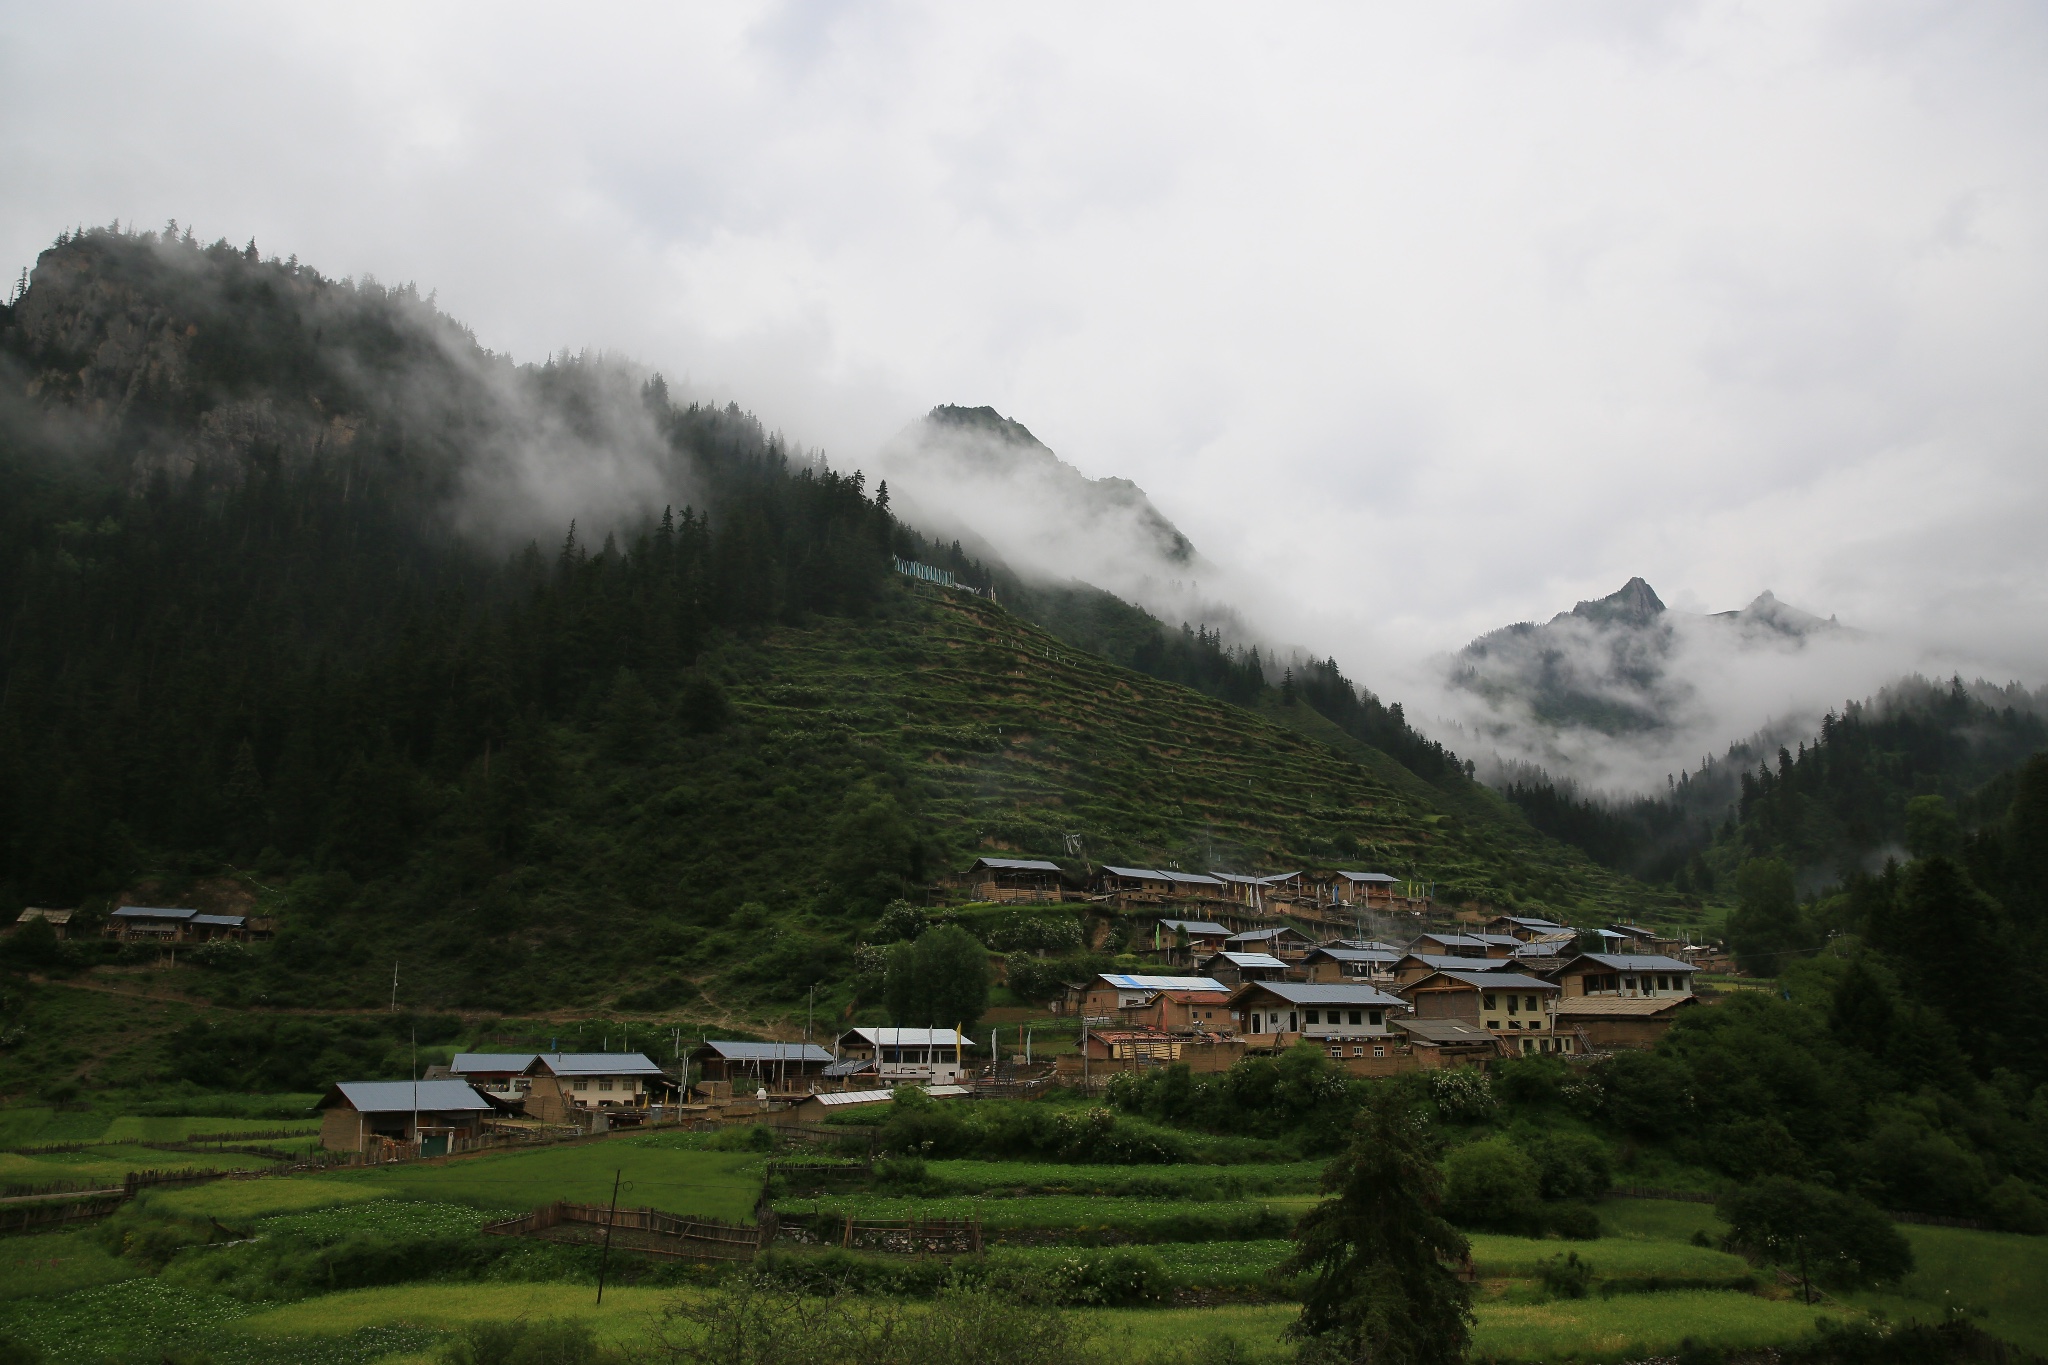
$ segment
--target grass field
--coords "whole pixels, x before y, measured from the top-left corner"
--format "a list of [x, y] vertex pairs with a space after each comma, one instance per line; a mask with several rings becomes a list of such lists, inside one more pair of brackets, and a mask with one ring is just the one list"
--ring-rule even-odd
[[614, 1175], [622, 1177], [617, 1199], [621, 1207], [648, 1207], [733, 1221], [751, 1220], [761, 1186], [763, 1163], [759, 1155], [678, 1149], [658, 1137], [612, 1139], [605, 1142], [482, 1155], [437, 1165], [392, 1166], [327, 1178], [399, 1197], [466, 1203], [481, 1207], [526, 1210], [560, 1200], [605, 1204], [612, 1198]]
[[1473, 1233], [1470, 1237], [1475, 1268], [1484, 1277], [1535, 1278], [1538, 1274], [1536, 1261], [1574, 1252], [1593, 1266], [1598, 1279], [1663, 1279], [1739, 1281], [1754, 1274], [1749, 1264], [1739, 1256], [1682, 1242], [1607, 1238], [1589, 1242], [1567, 1242]]
[[220, 1181], [147, 1193], [141, 1198], [146, 1209], [175, 1215], [208, 1216], [232, 1223], [271, 1215], [312, 1210], [381, 1198], [385, 1191], [362, 1182], [311, 1176], [241, 1181]]
[[1236, 1199], [1249, 1195], [1314, 1193], [1324, 1168], [1322, 1161], [1227, 1165], [1129, 1166], [990, 1161], [940, 1160], [926, 1163], [929, 1180], [961, 1193], [1023, 1190], [1031, 1193], [1116, 1194], [1146, 1197], [1213, 1198]]
[[148, 1170], [179, 1171], [200, 1169], [253, 1170], [277, 1164], [268, 1158], [233, 1152], [177, 1152], [117, 1143], [95, 1145], [82, 1151], [33, 1156], [0, 1151], [0, 1184], [35, 1184], [59, 1181], [81, 1181], [118, 1186], [128, 1172]]
[[1612, 1199], [1598, 1206], [1604, 1238], [1689, 1242], [1697, 1231], [1717, 1240], [1726, 1229], [1711, 1205], [1671, 1200], [1639, 1199]]
[[2048, 1354], [2048, 1250], [2048, 1238], [1961, 1229], [1901, 1225], [1915, 1252], [1917, 1267], [1894, 1291], [1856, 1295], [1853, 1302], [1903, 1320], [1940, 1320], [1951, 1305], [1968, 1310], [1985, 1330], [2034, 1352]]
[[1051, 1195], [1018, 1198], [990, 1195], [917, 1198], [862, 1194], [778, 1200], [776, 1209], [786, 1215], [817, 1213], [873, 1219], [934, 1218], [979, 1218], [985, 1231], [996, 1241], [1004, 1231], [1066, 1230], [1083, 1240], [1093, 1233], [1142, 1241], [1232, 1240], [1250, 1236], [1267, 1237], [1288, 1229], [1301, 1209], [1287, 1199], [1218, 1201]]
[[0, 1300], [64, 1294], [81, 1289], [131, 1278], [141, 1273], [133, 1264], [108, 1253], [86, 1230], [0, 1238]]

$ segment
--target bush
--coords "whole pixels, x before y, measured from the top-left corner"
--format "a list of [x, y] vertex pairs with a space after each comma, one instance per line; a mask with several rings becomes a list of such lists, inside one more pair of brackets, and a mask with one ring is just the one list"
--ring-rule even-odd
[[1154, 1303], [1164, 1298], [1170, 1286], [1167, 1273], [1155, 1252], [1139, 1248], [1121, 1247], [1092, 1251], [1078, 1251], [1049, 1266], [1033, 1266], [1032, 1273], [1004, 1287], [1021, 1298], [1037, 1297], [1040, 1302], [1073, 1306], [1130, 1307]]
[[1442, 1119], [1449, 1123], [1477, 1123], [1490, 1119], [1497, 1106], [1486, 1074], [1472, 1068], [1461, 1067], [1431, 1073], [1429, 1082], [1430, 1094]]
[[612, 1354], [599, 1347], [590, 1324], [582, 1319], [552, 1319], [535, 1322], [517, 1319], [469, 1324], [441, 1349], [438, 1358], [447, 1365], [580, 1365], [612, 1358]]
[[2048, 1233], [2048, 1201], [2044, 1201], [2035, 1187], [2017, 1176], [2009, 1176], [1991, 1189], [1987, 1202], [1993, 1218], [1999, 1228], [2006, 1231], [2034, 1235]]
[[1571, 1132], [1518, 1135], [1518, 1142], [1538, 1167], [1540, 1195], [1547, 1200], [1597, 1200], [1605, 1195], [1612, 1183], [1612, 1160], [1606, 1145], [1591, 1135]]
[[1652, 1138], [1668, 1137], [1680, 1131], [1689, 1122], [1692, 1106], [1689, 1075], [1683, 1064], [1661, 1054], [1626, 1050], [1611, 1057], [1600, 1069], [1604, 1111], [1611, 1121], [1628, 1132]]
[[1539, 1174], [1535, 1163], [1519, 1148], [1503, 1137], [1470, 1143], [1453, 1151], [1444, 1163], [1446, 1176], [1445, 1215], [1461, 1226], [1508, 1232], [1527, 1232], [1542, 1226], [1539, 1205]]
[[998, 952], [1064, 955], [1080, 952], [1085, 944], [1080, 922], [1073, 915], [1037, 916], [1018, 913], [1011, 915], [989, 933], [988, 945]]
[[1598, 1239], [1603, 1233], [1599, 1214], [1591, 1205], [1574, 1203], [1547, 1204], [1540, 1212], [1546, 1231], [1566, 1240], [1590, 1241]]
[[1543, 1258], [1536, 1263], [1539, 1278], [1545, 1290], [1558, 1298], [1577, 1299], [1585, 1297], [1594, 1275], [1594, 1268], [1590, 1262], [1582, 1260], [1575, 1251], [1562, 1256]]
[[1717, 1209], [1730, 1226], [1730, 1241], [1765, 1262], [1791, 1266], [1803, 1264], [1816, 1283], [1852, 1290], [1896, 1280], [1914, 1268], [1911, 1246], [1882, 1213], [1860, 1198], [1782, 1177], [1770, 1177], [1722, 1195]]

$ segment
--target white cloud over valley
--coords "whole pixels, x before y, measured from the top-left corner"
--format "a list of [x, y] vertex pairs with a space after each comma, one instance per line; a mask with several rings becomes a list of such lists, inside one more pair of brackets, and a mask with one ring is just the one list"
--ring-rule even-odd
[[666, 373], [677, 391], [736, 401], [840, 465], [859, 464], [933, 403], [992, 404], [1088, 475], [1131, 478], [1239, 588], [1274, 638], [1313, 645], [1426, 721], [1428, 659], [1502, 623], [1548, 616], [1641, 574], [1677, 606], [1723, 611], [1762, 591], [1874, 632], [1871, 677], [1831, 665], [1746, 684], [1726, 718], [1870, 688], [1902, 663], [2048, 681], [2048, 12], [2024, 3], [1973, 5], [950, 6], [817, 4], [712, 7], [7, 5], [0, 42], [0, 260], [12, 274], [67, 224], [176, 219], [343, 273], [416, 281], [491, 346], [529, 360], [564, 347], [623, 351]]

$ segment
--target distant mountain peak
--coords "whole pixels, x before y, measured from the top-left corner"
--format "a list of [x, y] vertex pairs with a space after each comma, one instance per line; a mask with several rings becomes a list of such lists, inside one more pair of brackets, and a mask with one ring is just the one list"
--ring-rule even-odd
[[1600, 623], [1615, 623], [1647, 626], [1668, 610], [1666, 606], [1645, 579], [1635, 575], [1622, 588], [1604, 598], [1578, 602], [1570, 613], [1561, 613], [1559, 618], [1574, 616]]
[[932, 408], [925, 419], [930, 425], [975, 431], [999, 437], [1009, 443], [1036, 447], [1050, 454], [1051, 450], [1021, 423], [1003, 416], [991, 406], [967, 407], [942, 403]]

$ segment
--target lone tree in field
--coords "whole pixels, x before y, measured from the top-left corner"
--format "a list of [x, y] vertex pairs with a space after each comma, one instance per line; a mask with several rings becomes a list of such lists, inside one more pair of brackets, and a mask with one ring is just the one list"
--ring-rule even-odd
[[1913, 1248], [1884, 1214], [1862, 1198], [1780, 1176], [1771, 1176], [1722, 1194], [1717, 1210], [1730, 1225], [1730, 1240], [1764, 1262], [1796, 1268], [1802, 1279], [1838, 1289], [1859, 1289], [1900, 1279], [1914, 1268]]
[[1436, 1146], [1422, 1120], [1412, 1115], [1394, 1085], [1376, 1086], [1355, 1121], [1352, 1145], [1326, 1169], [1321, 1187], [1329, 1196], [1302, 1218], [1286, 1273], [1314, 1275], [1291, 1335], [1320, 1346], [1328, 1359], [1365, 1365], [1445, 1365], [1464, 1360], [1470, 1345], [1471, 1291], [1453, 1268], [1467, 1257], [1470, 1243], [1442, 1215], [1444, 1177], [1436, 1162]]

